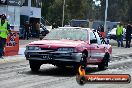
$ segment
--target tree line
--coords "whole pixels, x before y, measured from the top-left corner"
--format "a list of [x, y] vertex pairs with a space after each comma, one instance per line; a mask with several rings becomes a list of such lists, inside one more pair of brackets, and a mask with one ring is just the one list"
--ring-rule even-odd
[[[65, 0], [65, 17], [64, 24], [68, 24], [72, 19], [85, 19], [85, 20], [89, 19], [98, 20], [104, 20], [105, 6], [106, 0], [95, 0], [101, 2], [100, 5], [95, 5], [95, 2], [92, 0]], [[132, 0], [109, 0], [108, 12], [108, 16], [107, 20], [110, 21], [120, 21], [127, 22], [132, 20], [132, 10]], [[56, 23], [59, 26], [61, 26], [63, 10], [63, 0], [42, 0], [42, 16], [52, 24]]]

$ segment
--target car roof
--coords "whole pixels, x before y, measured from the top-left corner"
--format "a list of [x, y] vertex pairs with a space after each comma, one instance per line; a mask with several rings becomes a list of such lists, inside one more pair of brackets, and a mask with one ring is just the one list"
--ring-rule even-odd
[[91, 30], [91, 31], [95, 29], [88, 28], [76, 27], [59, 27], [59, 29], [78, 29], [87, 30]]
[[76, 27], [60, 27], [55, 29], [59, 30], [57, 29], [62, 30], [71, 30], [69, 29], [74, 30], [84, 30], [90, 32], [92, 32], [96, 29], [88, 28]]
[[81, 29], [81, 27], [58, 27], [61, 29], [72, 29], [70, 28], [77, 29]]
[[91, 30], [92, 31], [96, 29], [91, 28], [81, 28], [87, 30]]

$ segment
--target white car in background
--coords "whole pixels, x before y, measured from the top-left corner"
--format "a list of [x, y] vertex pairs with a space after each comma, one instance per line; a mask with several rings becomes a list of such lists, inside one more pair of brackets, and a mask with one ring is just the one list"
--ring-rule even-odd
[[[114, 28], [108, 33], [107, 37], [110, 39], [112, 39], [116, 40], [117, 39], [116, 34], [116, 32], [117, 28]], [[126, 30], [127, 29], [123, 28], [123, 39], [125, 39], [125, 34]]]

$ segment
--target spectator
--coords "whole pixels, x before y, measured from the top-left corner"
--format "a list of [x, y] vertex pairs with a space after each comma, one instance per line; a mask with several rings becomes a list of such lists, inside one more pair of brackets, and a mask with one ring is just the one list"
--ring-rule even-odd
[[36, 24], [36, 34], [37, 38], [39, 38], [40, 30], [40, 25], [38, 21]]
[[101, 25], [100, 24], [101, 32], [104, 32], [104, 27], [105, 26]]
[[52, 26], [53, 28], [51, 29], [58, 28], [57, 24], [54, 22]]
[[102, 31], [101, 30], [100, 26], [98, 26], [97, 29], [98, 32]]
[[119, 23], [119, 24], [117, 27], [116, 34], [118, 46], [119, 48], [121, 44], [121, 47], [124, 47], [123, 42], [123, 27], [121, 23]]
[[8, 34], [10, 31], [10, 27], [9, 23], [6, 19], [6, 16], [4, 14], [1, 16], [0, 23], [0, 58], [4, 58], [2, 57], [4, 53], [4, 47], [6, 43], [6, 40], [8, 36]]
[[30, 25], [28, 21], [26, 21], [24, 25], [25, 31], [24, 35], [24, 39], [27, 39], [28, 41], [29, 37], [30, 29]]
[[102, 25], [100, 25], [100, 33], [104, 39], [106, 37], [106, 33], [104, 31], [104, 26]]
[[131, 39], [132, 29], [132, 25], [130, 23], [127, 25], [126, 32], [126, 48], [130, 48]]

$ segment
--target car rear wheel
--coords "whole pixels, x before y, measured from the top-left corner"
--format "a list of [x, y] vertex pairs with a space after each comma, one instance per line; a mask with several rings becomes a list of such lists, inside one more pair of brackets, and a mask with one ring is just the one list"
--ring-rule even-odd
[[109, 54], [105, 54], [105, 55], [101, 64], [98, 65], [98, 69], [101, 70], [106, 70], [108, 67], [109, 58]]
[[30, 67], [32, 72], [38, 72], [40, 68], [41, 64], [34, 61], [29, 61]]

